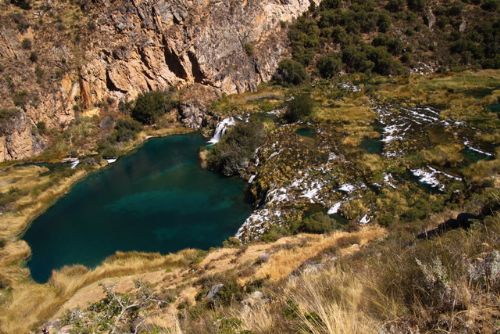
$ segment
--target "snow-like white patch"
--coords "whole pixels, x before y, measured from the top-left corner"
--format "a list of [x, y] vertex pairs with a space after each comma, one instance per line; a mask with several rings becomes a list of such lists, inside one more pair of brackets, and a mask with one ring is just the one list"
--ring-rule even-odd
[[444, 191], [445, 187], [444, 185], [440, 183], [438, 179], [436, 177], [436, 173], [434, 172], [428, 172], [423, 169], [413, 169], [410, 171], [414, 174], [413, 175], [419, 178], [419, 182], [426, 184], [427, 184], [433, 188], [437, 188], [442, 191]]
[[269, 160], [279, 155], [283, 150], [283, 149], [278, 150], [280, 151], [274, 152], [269, 156], [267, 160]]
[[361, 89], [357, 86], [351, 83], [347, 82], [343, 83], [340, 83], [339, 86], [340, 88], [350, 92], [352, 92], [356, 93], [361, 91]]
[[389, 173], [384, 173], [384, 182], [392, 188], [394, 189], [398, 188], [394, 185], [393, 180], [394, 180], [392, 175]]
[[442, 175], [449, 179], [456, 181], [462, 181], [462, 178], [447, 173], [436, 169], [430, 166], [427, 166], [428, 171], [422, 168], [416, 169], [411, 170], [414, 176], [418, 177], [420, 182], [427, 184], [433, 188], [437, 188], [441, 191], [445, 191], [445, 185], [438, 180], [437, 175]]
[[323, 185], [321, 182], [316, 181], [312, 183], [309, 188], [304, 191], [300, 197], [307, 198], [311, 200], [312, 203], [315, 198], [316, 198], [321, 189], [322, 189]]
[[476, 152], [484, 155], [489, 157], [493, 157], [493, 154], [476, 148], [471, 146], [469, 140], [465, 139], [464, 141], [464, 145], [469, 149]]
[[283, 187], [277, 189], [275, 189], [269, 192], [266, 197], [266, 201], [268, 204], [277, 203], [282, 203], [287, 201], [290, 199], [287, 188]]
[[111, 159], [106, 159], [107, 163], [110, 164], [111, 164], [117, 161], [117, 159], [115, 158]]
[[356, 190], [356, 187], [353, 185], [349, 183], [348, 183], [341, 185], [339, 188], [339, 190], [347, 193], [350, 193]]
[[213, 144], [214, 144], [218, 143], [226, 132], [228, 128], [235, 125], [236, 123], [235, 119], [233, 117], [229, 117], [222, 120], [217, 126], [214, 135], [209, 141], [208, 143]]
[[330, 215], [331, 214], [335, 214], [339, 212], [340, 208], [341, 207], [343, 202], [338, 202], [336, 203], [329, 209], [327, 213]]
[[371, 220], [371, 219], [368, 215], [364, 215], [360, 221], [358, 222], [363, 225], [368, 224]]
[[252, 184], [254, 181], [256, 177], [256, 175], [251, 175], [248, 181], [248, 184]]
[[260, 209], [261, 210], [256, 210], [247, 218], [243, 224], [239, 229], [235, 235], [235, 237], [241, 240], [246, 236], [250, 235], [255, 236], [262, 235], [266, 230], [266, 224], [270, 222], [273, 218], [277, 219], [281, 218], [282, 214], [280, 210]]
[[67, 158], [62, 160], [63, 163], [70, 163], [70, 167], [71, 169], [75, 169], [80, 163], [80, 160], [77, 158]]
[[338, 157], [334, 152], [330, 152], [332, 153], [329, 153], [328, 162], [334, 161], [338, 159]]

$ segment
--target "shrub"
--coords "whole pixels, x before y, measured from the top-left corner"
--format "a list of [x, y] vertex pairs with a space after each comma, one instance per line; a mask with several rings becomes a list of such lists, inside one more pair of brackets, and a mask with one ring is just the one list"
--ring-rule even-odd
[[379, 16], [377, 23], [378, 28], [380, 32], [387, 32], [389, 29], [392, 23], [391, 22], [390, 16], [384, 13]]
[[228, 132], [222, 139], [210, 152], [208, 159], [208, 164], [209, 168], [218, 171], [227, 176], [236, 175], [243, 168], [247, 166], [255, 151], [264, 141], [266, 136], [263, 124], [260, 121], [252, 120], [247, 123], [239, 123], [228, 131]]
[[31, 9], [31, 5], [29, 0], [10, 0], [10, 3], [21, 8], [22, 9], [27, 10]]
[[386, 9], [392, 12], [398, 12], [403, 10], [404, 8], [404, 0], [390, 0], [386, 6]]
[[107, 158], [115, 158], [119, 155], [119, 151], [116, 146], [115, 146], [108, 140], [106, 140], [98, 144], [98, 151], [101, 156], [106, 159]]
[[131, 114], [134, 119], [144, 124], [148, 124], [150, 125], [156, 123], [160, 117], [166, 113], [170, 109], [175, 105], [169, 93], [160, 91], [154, 91], [139, 95]]
[[142, 127], [140, 123], [134, 120], [119, 119], [115, 126], [115, 140], [118, 142], [126, 142], [135, 139], [137, 135], [137, 133], [141, 131]]
[[253, 57], [255, 53], [255, 47], [254, 43], [250, 42], [246, 43], [245, 43], [243, 47], [244, 47], [245, 52], [249, 57]]
[[491, 11], [497, 11], [500, 6], [500, 4], [498, 0], [486, 0], [481, 4], [481, 8], [484, 10]]
[[36, 127], [39, 133], [43, 135], [44, 134], [47, 132], [47, 127], [45, 122], [43, 121], [39, 121], [38, 123], [37, 121]]
[[329, 232], [343, 227], [335, 220], [331, 218], [326, 214], [322, 212], [317, 212], [304, 219], [298, 229], [298, 232], [311, 233], [315, 233], [320, 234]]
[[298, 85], [302, 83], [307, 79], [307, 75], [303, 65], [296, 61], [289, 59], [285, 59], [280, 63], [276, 73], [274, 76], [274, 80], [279, 84], [287, 86], [288, 85]]
[[288, 103], [288, 107], [285, 115], [285, 119], [290, 123], [296, 122], [307, 117], [311, 115], [312, 111], [313, 111], [314, 103], [310, 95], [306, 93], [295, 97], [293, 100]]
[[342, 64], [341, 59], [336, 55], [328, 55], [330, 56], [325, 56], [319, 59], [317, 66], [319, 72], [322, 78], [330, 78], [332, 77], [339, 72], [340, 72]]
[[34, 63], [37, 62], [38, 58], [38, 54], [35, 52], [31, 52], [30, 57], [29, 55], [29, 60]]
[[22, 108], [24, 108], [28, 102], [29, 97], [29, 93], [28, 92], [23, 90], [23, 91], [16, 92], [13, 96], [13, 101], [16, 106]]
[[30, 39], [26, 38], [24, 39], [23, 39], [21, 44], [22, 48], [26, 50], [30, 50], [32, 47], [32, 41]]
[[425, 8], [426, 4], [426, 0], [407, 0], [408, 8], [414, 11], [423, 11]]

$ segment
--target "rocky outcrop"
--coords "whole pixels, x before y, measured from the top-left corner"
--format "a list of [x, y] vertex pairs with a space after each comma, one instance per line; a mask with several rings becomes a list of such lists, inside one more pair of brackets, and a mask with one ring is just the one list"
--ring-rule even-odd
[[99, 22], [108, 22], [104, 25], [100, 25], [97, 33], [107, 37], [102, 40], [101, 48], [93, 58], [82, 70], [82, 89], [88, 104], [95, 103], [107, 95], [112, 95], [118, 98], [135, 98], [139, 92], [154, 89], [161, 89], [172, 86], [184, 86], [196, 83], [209, 86], [228, 94], [254, 89], [259, 83], [270, 79], [280, 59], [287, 51], [283, 28], [281, 22], [289, 21], [301, 14], [310, 6], [310, 0], [296, 0], [284, 1], [276, 0], [250, 1], [161, 1], [134, 1], [117, 5], [108, 4], [113, 8], [99, 18]]
[[[195, 84], [206, 86], [219, 93], [231, 94], [255, 89], [258, 84], [271, 78], [279, 62], [287, 52], [285, 22], [290, 21], [307, 10], [313, 0], [260, 0], [252, 1], [230, 0], [225, 1], [203, 0], [144, 0], [118, 1], [101, 0], [84, 3], [82, 11], [88, 21], [79, 33], [86, 42], [76, 48], [70, 48], [57, 32], [48, 33], [50, 26], [38, 28], [46, 33], [28, 30], [29, 35], [44, 53], [48, 70], [57, 67], [50, 62], [62, 62], [61, 69], [68, 68], [62, 79], [44, 87], [28, 87], [37, 93], [37, 103], [26, 107], [26, 115], [34, 124], [43, 120], [49, 128], [66, 126], [75, 116], [75, 109], [92, 107], [104, 101], [132, 100], [143, 91], [166, 89], [170, 87], [188, 87]], [[13, 28], [1, 28], [0, 50], [5, 50], [3, 57], [12, 64], [28, 57], [19, 52], [21, 39], [12, 32]], [[187, 126], [197, 128], [201, 125], [205, 109], [198, 105], [190, 103], [181, 106], [182, 119]], [[24, 148], [22, 155], [0, 155], [0, 161], [7, 159], [18, 159], [34, 153]], [[45, 8], [53, 8], [64, 5], [50, 2]], [[9, 101], [0, 103], [0, 107], [10, 107]], [[17, 86], [29, 86], [26, 79]], [[1, 95], [7, 96], [12, 93], [4, 90]], [[23, 73], [18, 69], [16, 76], [21, 77]]]
[[0, 129], [0, 161], [26, 158], [40, 152], [43, 148], [43, 143], [40, 138], [33, 134], [32, 125], [29, 120], [23, 112], [18, 112], [6, 121], [6, 123]]

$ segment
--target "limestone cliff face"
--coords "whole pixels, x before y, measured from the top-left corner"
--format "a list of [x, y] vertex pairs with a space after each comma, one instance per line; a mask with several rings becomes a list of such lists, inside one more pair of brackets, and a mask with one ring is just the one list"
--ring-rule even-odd
[[[104, 101], [116, 104], [118, 100], [131, 100], [144, 91], [199, 85], [205, 86], [217, 94], [222, 93], [230, 94], [253, 89], [261, 82], [269, 80], [283, 56], [287, 53], [286, 32], [283, 23], [292, 20], [307, 10], [313, 0], [228, 0], [224, 1], [206, 0], [143, 0], [119, 1], [100, 0], [89, 2], [82, 10], [90, 28], [81, 33], [87, 42], [80, 50], [63, 45], [65, 41], [51, 42], [58, 37], [50, 33], [43, 34], [29, 30], [36, 45], [45, 46], [46, 57], [56, 62], [64, 58], [64, 64], [73, 64], [58, 81], [50, 85], [27, 87], [36, 93], [36, 103], [28, 103], [23, 109], [26, 127], [42, 121], [50, 128], [59, 127], [63, 129], [75, 116], [75, 110], [90, 108]], [[16, 136], [0, 134], [0, 157], [0, 161], [26, 157], [36, 153], [34, 140], [30, 146], [27, 134], [23, 136], [25, 149], [20, 156], [13, 148], [19, 140]], [[18, 55], [20, 36], [12, 36], [12, 29], [1, 27], [0, 42], [0, 59], [14, 63], [22, 61], [22, 55]], [[190, 105], [184, 106], [186, 113], [194, 113]], [[10, 106], [8, 97], [0, 107]], [[9, 92], [0, 89], [0, 95], [8, 96]], [[1, 154], [2, 150], [14, 152], [13, 154]], [[198, 126], [198, 120], [189, 125]]]

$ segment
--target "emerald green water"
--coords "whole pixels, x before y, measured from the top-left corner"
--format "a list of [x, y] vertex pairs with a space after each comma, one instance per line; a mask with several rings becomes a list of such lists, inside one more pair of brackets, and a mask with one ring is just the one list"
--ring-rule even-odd
[[188, 134], [150, 140], [136, 152], [119, 160], [108, 168], [93, 174], [73, 187], [70, 192], [34, 221], [24, 238], [32, 248], [32, 257], [28, 264], [33, 278], [41, 283], [47, 281], [52, 271], [65, 265], [80, 264], [92, 267], [117, 251], [142, 251], [167, 253], [186, 248], [197, 248], [204, 249], [221, 244], [223, 240], [234, 234], [251, 212], [251, 207], [244, 199], [244, 182], [236, 178], [227, 178], [200, 168], [198, 161], [198, 148], [206, 143], [199, 134]]
[[300, 136], [305, 137], [312, 138], [316, 136], [315, 130], [316, 129], [307, 127], [303, 127], [296, 130], [296, 134]]

